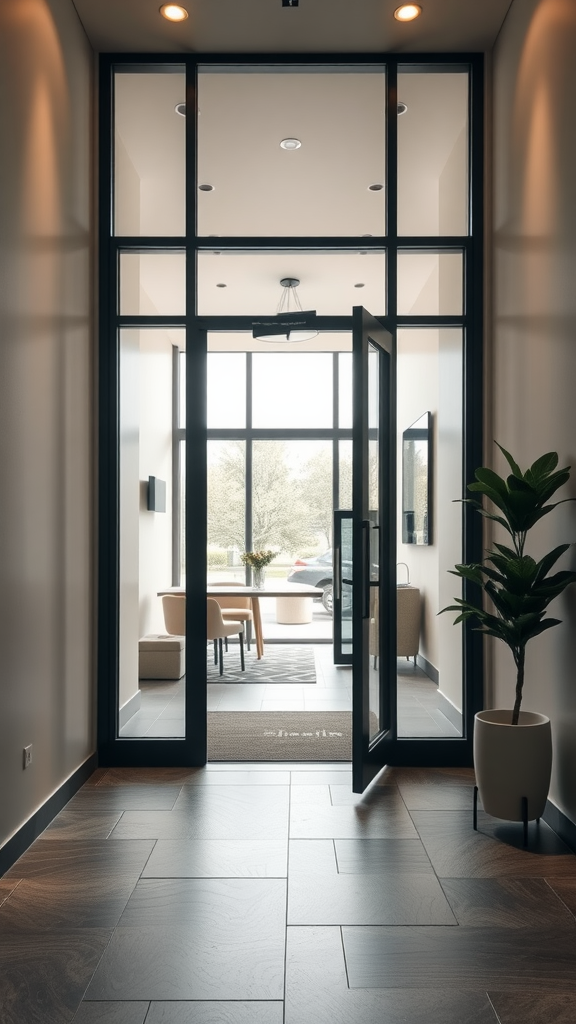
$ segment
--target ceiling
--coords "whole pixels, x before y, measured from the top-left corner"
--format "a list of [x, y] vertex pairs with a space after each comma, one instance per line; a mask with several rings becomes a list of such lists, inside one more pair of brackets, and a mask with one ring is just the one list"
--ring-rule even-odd
[[392, 17], [399, 0], [300, 0], [298, 7], [283, 7], [281, 0], [182, 0], [190, 16], [184, 23], [169, 23], [159, 15], [159, 0], [72, 0], [91, 44], [97, 52], [238, 53], [302, 53], [443, 52], [486, 51], [492, 48], [512, 0], [422, 0], [423, 15], [413, 23], [399, 23]]

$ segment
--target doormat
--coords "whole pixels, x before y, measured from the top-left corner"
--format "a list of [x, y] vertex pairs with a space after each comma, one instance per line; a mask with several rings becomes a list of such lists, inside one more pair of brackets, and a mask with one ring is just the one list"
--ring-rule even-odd
[[214, 664], [213, 644], [209, 644], [207, 651], [207, 678], [209, 683], [229, 683], [316, 684], [316, 677], [314, 651], [312, 645], [298, 644], [290, 644], [265, 645], [262, 659], [257, 660], [255, 642], [250, 652], [245, 649], [245, 671], [241, 672], [239, 645], [229, 644], [229, 650], [224, 652], [224, 675], [220, 675], [219, 666]]
[[213, 712], [208, 714], [208, 761], [350, 761], [352, 752], [352, 712], [303, 712]]

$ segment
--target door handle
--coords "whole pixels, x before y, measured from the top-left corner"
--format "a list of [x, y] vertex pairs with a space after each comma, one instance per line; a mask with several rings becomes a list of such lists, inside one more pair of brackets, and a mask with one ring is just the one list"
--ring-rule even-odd
[[370, 618], [370, 602], [371, 562], [370, 529], [372, 525], [371, 520], [362, 520], [362, 527], [363, 551], [363, 579], [362, 618]]
[[334, 599], [339, 601], [341, 597], [342, 585], [342, 573], [341, 550], [340, 544], [335, 547], [334, 556]]

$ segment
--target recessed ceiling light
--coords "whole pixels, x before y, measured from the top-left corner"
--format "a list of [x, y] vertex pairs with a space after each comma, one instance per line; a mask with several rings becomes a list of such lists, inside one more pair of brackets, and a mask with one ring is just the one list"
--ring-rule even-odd
[[183, 7], [179, 5], [171, 3], [167, 3], [162, 5], [159, 10], [162, 16], [166, 19], [173, 22], [180, 22], [186, 20], [188, 17], [188, 11]]
[[180, 102], [176, 104], [174, 109], [177, 114], [184, 117], [186, 116], [186, 102]]
[[219, 288], [226, 288], [228, 284], [224, 283], [217, 283], [216, 287]]
[[394, 18], [402, 22], [406, 22], [414, 20], [421, 15], [422, 9], [420, 5], [416, 4], [403, 4], [394, 11]]
[[407, 104], [401, 101], [399, 101], [397, 106], [397, 110], [398, 116], [400, 116], [404, 114], [407, 110]]
[[206, 192], [210, 192], [214, 190], [214, 186], [210, 184], [206, 183], [202, 184], [201, 183], [198, 187], [200, 191]]
[[363, 283], [357, 283], [353, 286], [356, 288], [361, 288], [365, 287], [365, 284]]
[[368, 186], [368, 190], [375, 192], [376, 192], [380, 191], [384, 189], [384, 185], [381, 183], [375, 183]]
[[285, 138], [280, 143], [280, 147], [286, 150], [298, 150], [301, 146], [301, 141], [295, 138]]

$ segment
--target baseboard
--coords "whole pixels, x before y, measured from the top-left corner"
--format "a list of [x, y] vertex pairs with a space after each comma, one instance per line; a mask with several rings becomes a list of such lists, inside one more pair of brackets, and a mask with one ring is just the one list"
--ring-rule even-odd
[[576, 824], [548, 799], [542, 816], [544, 820], [552, 829], [566, 844], [572, 851], [576, 852]]
[[139, 689], [119, 710], [119, 728], [121, 729], [130, 719], [135, 714], [140, 710], [141, 704], [141, 692]]
[[437, 686], [439, 683], [439, 673], [436, 667], [426, 659], [422, 655], [418, 654], [415, 659], [417, 668], [420, 668]]
[[440, 691], [437, 692], [437, 707], [462, 735], [463, 718], [462, 714], [444, 694]]
[[81, 787], [98, 767], [98, 756], [95, 752], [75, 771], [17, 831], [0, 849], [0, 876], [5, 873], [41, 834], [73, 796]]

